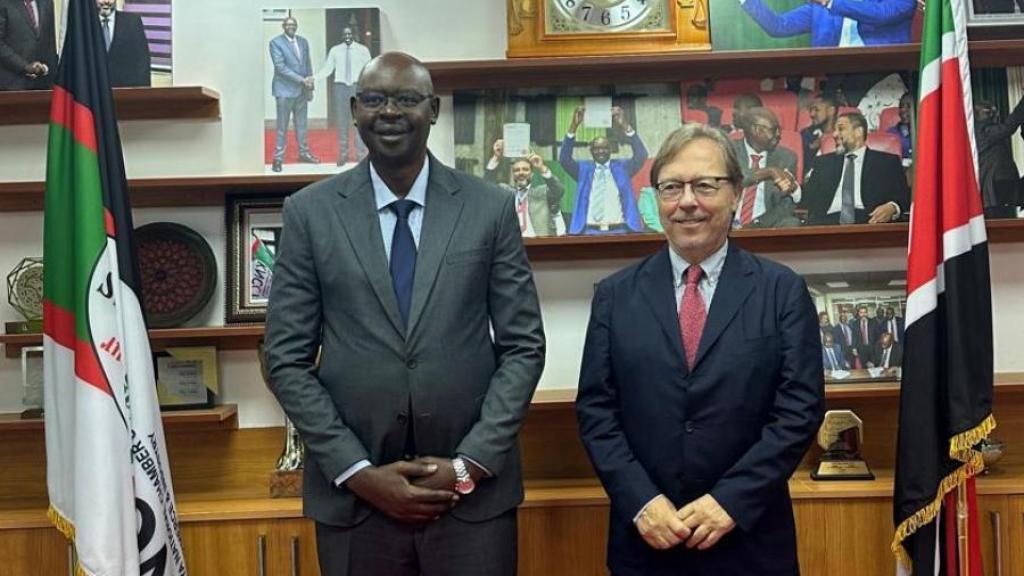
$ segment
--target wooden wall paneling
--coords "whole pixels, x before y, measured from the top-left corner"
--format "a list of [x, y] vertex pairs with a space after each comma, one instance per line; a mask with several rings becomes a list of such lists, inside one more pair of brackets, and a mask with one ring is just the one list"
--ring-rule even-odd
[[56, 529], [48, 528], [36, 529], [0, 530], [0, 576], [57, 576], [70, 575], [69, 564], [69, 543]]
[[524, 468], [524, 479], [531, 479], [593, 478], [594, 473], [579, 436], [574, 406], [570, 403], [561, 403], [556, 405], [531, 408], [524, 422], [520, 439]]
[[518, 524], [519, 576], [547, 576], [554, 575], [591, 576], [607, 576], [605, 555], [608, 529], [608, 505], [521, 508], [518, 513]]
[[284, 445], [284, 427], [248, 428], [231, 431], [183, 432], [167, 435], [168, 454], [175, 490], [180, 498], [204, 499], [265, 498], [269, 496], [269, 476], [274, 467]]
[[1004, 561], [1004, 576], [1024, 576], [1024, 496], [1013, 496], [1008, 498], [1008, 512], [1007, 517], [1004, 521], [1006, 525], [1006, 538], [1003, 549]]
[[[1010, 519], [1008, 501], [1007, 496], [995, 495], [987, 495], [978, 497], [978, 502], [980, 537], [980, 543], [983, 561], [983, 574], [994, 576], [1008, 576], [1008, 532]], [[997, 554], [1000, 559], [997, 563]]]
[[886, 575], [893, 573], [895, 561], [889, 547], [893, 531], [891, 518], [892, 512], [891, 500], [886, 498], [862, 498], [864, 499], [804, 500], [794, 502], [794, 513], [797, 524], [798, 548], [802, 573], [814, 575], [845, 576]]

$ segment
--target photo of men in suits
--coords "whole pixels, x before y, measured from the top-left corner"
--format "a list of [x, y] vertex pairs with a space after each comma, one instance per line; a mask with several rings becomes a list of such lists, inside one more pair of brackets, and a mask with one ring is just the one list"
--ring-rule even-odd
[[667, 245], [653, 255], [606, 278], [597, 285], [584, 346], [576, 408], [582, 441], [611, 502], [607, 563], [615, 576], [685, 574], [689, 576], [756, 576], [798, 573], [795, 527], [787, 483], [820, 426], [824, 408], [823, 364], [816, 312], [805, 282], [790, 269], [740, 249], [728, 237], [744, 178], [732, 143], [717, 129], [692, 122], [671, 133], [653, 161], [650, 171]]
[[622, 107], [612, 107], [612, 124], [627, 138], [633, 153], [629, 160], [611, 158], [610, 142], [605, 136], [595, 138], [588, 143], [591, 160], [576, 160], [573, 156], [577, 129], [584, 123], [585, 107], [579, 106], [575, 111], [568, 131], [562, 141], [558, 157], [559, 162], [565, 171], [578, 183], [576, 199], [567, 234], [574, 235], [611, 234], [644, 231], [633, 190], [631, 179], [644, 166], [648, 153], [641, 138], [624, 116]]
[[830, 333], [826, 333], [822, 343], [822, 352], [824, 369], [827, 371], [848, 370], [850, 367], [843, 354], [840, 345], [835, 343], [834, 336]]
[[859, 112], [848, 112], [840, 115], [836, 123], [836, 148], [834, 152], [816, 157], [804, 182], [802, 202], [808, 213], [808, 224], [837, 224], [882, 223], [894, 221], [909, 210], [910, 194], [899, 156], [867, 148], [867, 122]]
[[862, 304], [857, 307], [856, 313], [856, 317], [850, 321], [854, 345], [853, 352], [860, 364], [864, 365], [872, 359], [873, 351], [876, 340], [876, 321], [868, 316], [868, 307]]
[[845, 47], [910, 43], [912, 23], [917, 4], [916, 0], [809, 0], [782, 14], [776, 12], [761, 0], [738, 0], [744, 12], [758, 24], [770, 37], [789, 37], [810, 33], [810, 47]]
[[0, 0], [0, 90], [32, 90], [49, 89], [52, 85], [52, 73], [56, 70], [57, 61], [54, 6], [52, 0]]
[[108, 75], [111, 87], [147, 87], [151, 85], [151, 59], [149, 47], [141, 17], [137, 14], [116, 9], [116, 0], [96, 0], [100, 21], [108, 58]]
[[808, 171], [812, 165], [814, 157], [818, 156], [820, 152], [823, 138], [833, 138], [838, 112], [838, 106], [834, 95], [826, 93], [819, 93], [814, 96], [808, 108], [808, 112], [812, 123], [800, 131], [800, 135], [804, 148], [804, 171]]
[[858, 367], [856, 362], [857, 356], [854, 344], [853, 333], [850, 322], [849, 314], [845, 312], [840, 312], [838, 321], [833, 329], [834, 342], [839, 346], [845, 360], [851, 368]]
[[795, 175], [798, 171], [796, 155], [793, 151], [779, 145], [780, 130], [778, 118], [770, 109], [756, 106], [746, 111], [744, 117], [746, 126], [742, 139], [733, 141], [733, 147], [743, 169], [744, 178], [739, 210], [734, 221], [734, 227], [741, 228], [791, 227], [801, 225], [794, 213], [795, 205], [801, 201], [801, 191]]
[[[527, 157], [514, 159], [510, 161], [511, 184], [499, 183], [500, 187], [513, 191], [516, 197], [515, 208], [521, 231], [523, 237], [552, 236], [564, 234], [564, 228], [559, 212], [559, 206], [565, 190], [563, 185], [543, 162], [539, 155], [532, 153]], [[498, 184], [498, 171], [505, 167], [504, 156], [504, 141], [498, 138], [493, 145], [493, 154], [485, 169], [485, 180]], [[533, 184], [535, 173], [540, 177], [543, 183]]]
[[286, 150], [288, 126], [292, 121], [299, 152], [298, 158], [299, 162], [318, 164], [320, 160], [311, 153], [307, 138], [308, 116], [308, 104], [313, 98], [313, 73], [310, 54], [310, 48], [307, 39], [297, 34], [298, 23], [295, 17], [288, 16], [281, 23], [283, 33], [273, 38], [269, 44], [269, 53], [274, 69], [272, 84], [272, 94], [276, 102], [276, 141], [273, 155], [272, 172], [281, 172]]
[[1013, 155], [1011, 139], [1024, 123], [1024, 99], [1021, 99], [1005, 119], [1001, 119], [998, 108], [991, 102], [986, 100], [977, 100], [974, 105], [974, 126], [978, 156], [979, 179], [986, 218], [1016, 218], [1018, 208], [1024, 204], [1024, 190], [1021, 185], [1019, 171]]
[[350, 161], [349, 140], [354, 139], [356, 151], [355, 162], [366, 156], [366, 148], [353, 124], [350, 109], [350, 100], [355, 94], [356, 82], [362, 69], [371, 59], [371, 53], [368, 47], [356, 41], [352, 27], [346, 26], [342, 31], [342, 42], [330, 48], [324, 63], [314, 76], [314, 81], [322, 81], [332, 74], [331, 93], [334, 111], [334, 117], [337, 125], [339, 153], [336, 165], [341, 166]]
[[514, 195], [476, 177], [448, 168], [427, 151], [428, 135], [441, 109], [428, 68], [410, 55], [388, 51], [365, 66], [350, 108], [369, 155], [354, 168], [324, 179], [290, 196], [284, 203], [266, 330], [269, 385], [306, 445], [303, 481], [304, 513], [315, 521], [319, 562], [322, 574], [453, 576], [516, 576], [516, 511], [524, 496], [518, 434], [544, 364], [545, 340], [537, 294], [514, 209]]
[[883, 332], [880, 337], [874, 348], [870, 361], [867, 366], [872, 367], [889, 369], [901, 366], [902, 349], [902, 345], [895, 342], [892, 334], [888, 332]]

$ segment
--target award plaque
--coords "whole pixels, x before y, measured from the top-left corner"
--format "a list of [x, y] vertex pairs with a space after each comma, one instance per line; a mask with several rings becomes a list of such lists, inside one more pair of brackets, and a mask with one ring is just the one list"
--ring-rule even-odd
[[42, 331], [43, 297], [43, 259], [38, 257], [25, 257], [7, 275], [8, 303], [26, 319], [22, 322], [5, 322], [5, 329], [8, 334], [19, 333], [38, 332]]
[[812, 479], [820, 481], [847, 480], [873, 480], [874, 476], [860, 454], [860, 447], [863, 437], [863, 422], [852, 410], [831, 410], [826, 412], [823, 423], [818, 434], [818, 444], [825, 450], [816, 468], [811, 474]]

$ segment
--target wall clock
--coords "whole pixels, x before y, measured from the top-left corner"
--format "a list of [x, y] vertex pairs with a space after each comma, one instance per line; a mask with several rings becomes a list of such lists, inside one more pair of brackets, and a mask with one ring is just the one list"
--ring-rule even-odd
[[706, 50], [710, 49], [707, 0], [506, 0], [508, 7], [508, 57], [611, 55]]

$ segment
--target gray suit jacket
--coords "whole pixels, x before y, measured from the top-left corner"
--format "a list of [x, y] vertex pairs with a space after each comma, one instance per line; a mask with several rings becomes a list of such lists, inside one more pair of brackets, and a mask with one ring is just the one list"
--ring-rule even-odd
[[[552, 178], [545, 180], [546, 184], [531, 186], [527, 194], [529, 218], [536, 236], [551, 236], [556, 235], [556, 228], [555, 217], [558, 212], [559, 203], [564, 193], [564, 188], [557, 178]], [[514, 188], [506, 184], [500, 184], [501, 187], [514, 193]]]
[[[39, 33], [32, 27], [29, 13], [22, 0], [0, 0], [0, 90], [50, 89], [57, 65], [55, 20], [52, 0], [37, 0]], [[34, 61], [39, 61], [49, 66], [49, 74], [33, 81], [24, 76], [24, 67]]]
[[[795, 204], [791, 196], [783, 195], [782, 191], [770, 180], [764, 181], [766, 212], [759, 218], [755, 219], [751, 226], [764, 228], [773, 227], [799, 226], [800, 222], [794, 214]], [[797, 165], [795, 153], [784, 147], [778, 146], [769, 153], [766, 161], [762, 159], [762, 167], [774, 167], [788, 171], [792, 174], [797, 175]], [[756, 184], [751, 175], [750, 160], [747, 156], [744, 141], [739, 140], [732, 143], [742, 169], [744, 177], [743, 188]]]
[[[545, 342], [536, 291], [509, 194], [477, 178], [454, 171], [432, 158], [407, 331], [403, 331], [381, 236], [367, 159], [351, 170], [313, 184], [285, 200], [282, 237], [276, 258], [266, 333], [270, 387], [301, 434], [307, 447], [304, 480], [304, 511], [306, 516], [331, 525], [352, 526], [367, 518], [373, 508], [333, 480], [362, 458], [378, 466], [401, 459], [410, 423], [419, 454], [447, 457], [462, 453], [483, 465], [496, 476], [482, 481], [475, 492], [462, 500], [451, 514], [471, 522], [496, 517], [522, 501], [521, 466], [517, 435], [543, 367]], [[314, 361], [322, 346], [319, 368]]]

